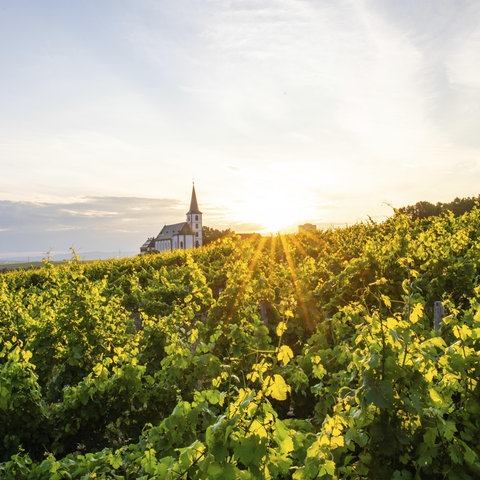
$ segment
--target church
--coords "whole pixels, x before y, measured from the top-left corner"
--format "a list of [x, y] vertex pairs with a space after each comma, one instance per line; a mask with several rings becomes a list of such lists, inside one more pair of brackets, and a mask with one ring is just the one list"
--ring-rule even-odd
[[156, 251], [160, 252], [171, 251], [177, 249], [189, 249], [198, 247], [203, 245], [202, 228], [202, 213], [199, 209], [194, 185], [193, 184], [190, 204], [190, 208], [186, 215], [186, 221], [177, 224], [165, 225], [157, 236], [148, 238], [140, 248], [140, 253], [145, 253], [149, 251]]

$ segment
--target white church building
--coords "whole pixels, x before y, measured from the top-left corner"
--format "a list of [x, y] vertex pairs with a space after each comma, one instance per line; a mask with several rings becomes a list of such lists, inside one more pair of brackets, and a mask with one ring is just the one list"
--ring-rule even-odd
[[202, 230], [202, 213], [199, 209], [194, 185], [193, 185], [190, 206], [190, 208], [186, 215], [186, 221], [177, 224], [165, 225], [157, 236], [148, 238], [144, 244], [140, 248], [140, 253], [145, 253], [149, 251], [157, 251], [161, 252], [170, 251], [177, 249], [189, 249], [198, 247], [203, 245]]

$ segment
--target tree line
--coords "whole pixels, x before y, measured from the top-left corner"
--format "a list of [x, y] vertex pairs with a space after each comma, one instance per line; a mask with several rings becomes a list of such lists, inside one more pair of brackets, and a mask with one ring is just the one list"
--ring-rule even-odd
[[440, 215], [445, 212], [450, 211], [456, 216], [459, 216], [473, 209], [476, 204], [480, 201], [480, 195], [461, 198], [456, 197], [453, 201], [444, 203], [440, 202], [433, 204], [427, 201], [420, 201], [415, 204], [395, 209], [396, 214], [405, 214], [413, 220], [421, 219]]

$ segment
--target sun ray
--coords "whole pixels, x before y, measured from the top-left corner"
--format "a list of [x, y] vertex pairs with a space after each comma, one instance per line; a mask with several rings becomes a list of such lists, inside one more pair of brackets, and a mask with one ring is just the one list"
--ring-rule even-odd
[[294, 288], [298, 302], [306, 323], [307, 328], [312, 331], [314, 330], [314, 326], [311, 318], [310, 313], [305, 301], [305, 297], [301, 288], [300, 288], [298, 276], [294, 261], [293, 260], [290, 249], [290, 246], [288, 242], [287, 236], [279, 234], [279, 236], [283, 249], [285, 256], [292, 278]]
[[267, 241], [267, 238], [261, 236], [259, 240], [252, 236], [246, 240], [246, 243], [241, 250], [241, 254], [244, 255], [249, 250], [248, 246], [253, 246], [258, 240], [258, 245], [253, 250], [250, 257], [248, 259], [246, 272], [241, 280], [240, 285], [233, 297], [227, 309], [227, 318], [231, 318], [237, 309], [245, 295], [246, 290], [253, 277], [253, 273]]
[[309, 255], [305, 248], [302, 244], [298, 239], [296, 235], [291, 235], [290, 238], [291, 242], [295, 244], [296, 248], [301, 252], [304, 257], [310, 256]]

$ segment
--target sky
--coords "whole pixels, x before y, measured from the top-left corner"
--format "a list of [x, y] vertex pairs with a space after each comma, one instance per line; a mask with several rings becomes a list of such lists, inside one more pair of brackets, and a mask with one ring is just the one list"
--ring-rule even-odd
[[136, 252], [146, 238], [157, 234], [164, 224], [185, 221], [193, 180], [204, 223], [212, 228], [267, 232], [295, 230], [297, 225], [308, 222], [324, 228], [365, 221], [369, 217], [380, 221], [393, 214], [393, 209], [420, 201], [441, 202], [480, 194], [480, 2], [476, 0], [89, 0], [74, 3], [61, 0], [0, 0], [0, 258], [75, 250], [80, 254], [93, 251]]

